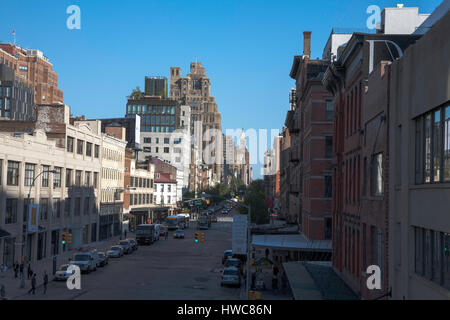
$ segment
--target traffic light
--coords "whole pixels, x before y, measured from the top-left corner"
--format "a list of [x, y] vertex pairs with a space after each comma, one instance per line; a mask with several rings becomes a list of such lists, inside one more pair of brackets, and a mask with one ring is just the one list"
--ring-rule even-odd
[[64, 232], [62, 234], [62, 241], [61, 241], [63, 245], [67, 243], [67, 234], [68, 233]]
[[200, 236], [200, 232], [195, 232], [195, 242], [198, 243], [199, 241]]
[[204, 242], [205, 238], [205, 236], [204, 232], [200, 232], [200, 240], [199, 238], [200, 242]]

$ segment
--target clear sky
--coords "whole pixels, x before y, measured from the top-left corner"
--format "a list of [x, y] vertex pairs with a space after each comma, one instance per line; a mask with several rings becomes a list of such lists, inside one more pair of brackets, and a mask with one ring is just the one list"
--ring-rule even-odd
[[[288, 105], [289, 89], [294, 86], [294, 81], [289, 77], [293, 56], [302, 53], [302, 33], [306, 30], [312, 31], [312, 58], [321, 57], [324, 46], [333, 27], [356, 28], [366, 28], [366, 21], [369, 16], [366, 12], [367, 6], [395, 7], [397, 2], [408, 6], [419, 6], [419, 13], [431, 13], [443, 0], [280, 0], [276, 1], [260, 0], [82, 0], [11, 0], [2, 2], [0, 6], [0, 42], [12, 42], [11, 29], [16, 31], [17, 44], [23, 47], [40, 49], [49, 57], [59, 75], [59, 86], [64, 92], [64, 102], [70, 106], [74, 115], [85, 115], [89, 118], [125, 116], [126, 97], [136, 85], [144, 89], [144, 76], [149, 75], [169, 76], [169, 67], [181, 66], [183, 75], [189, 72], [189, 64], [197, 57], [206, 69], [212, 83], [212, 93], [216, 98], [222, 117], [222, 128], [280, 129], [283, 125]], [[81, 10], [81, 30], [69, 30], [66, 26], [67, 15], [66, 10], [69, 5], [78, 5]], [[254, 177], [260, 177], [260, 164], [254, 167]]]

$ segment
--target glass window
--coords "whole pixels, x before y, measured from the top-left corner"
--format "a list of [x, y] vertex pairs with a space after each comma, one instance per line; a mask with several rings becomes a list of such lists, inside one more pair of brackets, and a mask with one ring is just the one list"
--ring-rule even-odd
[[331, 136], [327, 136], [326, 138], [325, 136], [325, 158], [331, 158], [332, 156], [333, 146], [332, 142], [332, 138]]
[[6, 201], [5, 223], [6, 224], [13, 224], [17, 223], [17, 215], [18, 203], [18, 199], [8, 198]]
[[372, 157], [372, 186], [371, 190], [373, 196], [378, 196], [383, 195], [383, 172], [382, 153], [378, 153]]
[[49, 203], [49, 199], [47, 198], [41, 198], [40, 201], [39, 205], [40, 209], [39, 216], [40, 214], [40, 220], [47, 220], [48, 218]]
[[74, 138], [70, 137], [67, 137], [67, 151], [73, 153], [74, 149]]
[[332, 121], [334, 116], [334, 111], [333, 102], [331, 101], [326, 101], [326, 120], [328, 121]]
[[90, 186], [91, 180], [91, 172], [86, 171], [85, 174], [85, 179], [84, 183], [85, 187], [90, 187], [91, 185]]
[[170, 138], [164, 138], [164, 144], [170, 144]]
[[330, 176], [324, 176], [324, 185], [325, 183], [324, 197], [329, 198], [333, 197], [332, 196], [332, 177]]
[[77, 154], [82, 155], [83, 155], [83, 147], [84, 141], [78, 139], [77, 142]]
[[25, 186], [34, 186], [35, 168], [35, 164], [32, 164], [26, 163], [25, 168]]
[[81, 187], [81, 179], [82, 171], [78, 170], [76, 170], [75, 177], [75, 184], [77, 187]]
[[42, 187], [49, 187], [49, 174], [50, 166], [45, 166], [44, 164], [43, 168], [42, 179]]
[[72, 185], [72, 169], [66, 169], [66, 187], [71, 187]]
[[442, 138], [441, 133], [442, 135], [441, 124], [441, 114], [440, 109], [434, 112], [433, 135], [433, 182], [440, 182], [441, 162]]
[[427, 183], [431, 182], [431, 131], [432, 127], [431, 122], [431, 113], [430, 113], [426, 115], [425, 120], [425, 182]]
[[443, 173], [444, 177], [443, 178], [445, 182], [450, 182], [450, 105], [445, 107], [444, 120], [444, 141], [443, 156], [444, 160], [443, 167]]
[[92, 143], [88, 142], [86, 142], [86, 156], [91, 157], [92, 155]]
[[99, 158], [99, 145], [95, 145], [94, 152], [94, 156], [95, 158]]
[[65, 216], [70, 216], [71, 212], [71, 198], [69, 197], [67, 198], [65, 198], [64, 205], [64, 212]]
[[19, 174], [19, 162], [12, 161], [8, 161], [7, 178], [7, 185], [12, 186], [18, 186]]
[[93, 181], [93, 186], [94, 188], [98, 188], [98, 172], [94, 172]]
[[55, 167], [55, 173], [53, 175], [53, 187], [56, 188], [60, 188], [61, 186], [61, 180], [62, 168], [58, 167]]

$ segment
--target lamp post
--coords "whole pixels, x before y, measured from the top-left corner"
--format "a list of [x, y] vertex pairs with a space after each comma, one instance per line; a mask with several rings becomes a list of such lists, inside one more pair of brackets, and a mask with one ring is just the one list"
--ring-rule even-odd
[[[116, 187], [114, 194], [114, 199], [113, 203], [114, 211], [115, 213], [116, 205], [116, 200], [117, 196], [121, 197], [120, 196], [121, 193], [125, 192], [125, 189], [117, 188]], [[122, 240], [123, 227], [122, 224], [123, 221], [122, 212], [119, 212], [120, 231], [120, 240]], [[114, 225], [113, 228], [114, 230]], [[114, 235], [114, 232], [113, 233]]]
[[[31, 203], [30, 202], [32, 188], [34, 185], [38, 177], [45, 173], [56, 173], [56, 170], [47, 170], [39, 173], [38, 175], [34, 177], [32, 182], [30, 186], [27, 198], [27, 212], [24, 212], [26, 215], [25, 233], [25, 237], [24, 241], [22, 245], [22, 258], [25, 255], [24, 250], [27, 250], [28, 234], [28, 214]], [[20, 288], [25, 288], [25, 283], [24, 276], [22, 273], [22, 278]], [[25, 263], [25, 258], [24, 261]]]

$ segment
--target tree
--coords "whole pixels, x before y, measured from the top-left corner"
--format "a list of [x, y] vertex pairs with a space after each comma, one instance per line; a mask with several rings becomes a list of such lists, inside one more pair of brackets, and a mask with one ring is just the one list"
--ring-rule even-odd
[[132, 92], [130, 96], [131, 99], [139, 99], [143, 96], [143, 92], [141, 91], [139, 86], [136, 87], [136, 88], [132, 90]]
[[[260, 179], [258, 180], [254, 180], [248, 187], [245, 193], [244, 204], [251, 206], [251, 222], [258, 224], [265, 224], [269, 223], [269, 217], [268, 208], [265, 202], [264, 181]], [[247, 208], [239, 207], [239, 212], [242, 214], [248, 214]]]

